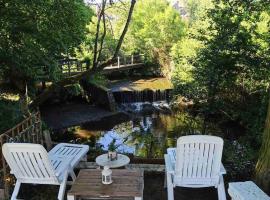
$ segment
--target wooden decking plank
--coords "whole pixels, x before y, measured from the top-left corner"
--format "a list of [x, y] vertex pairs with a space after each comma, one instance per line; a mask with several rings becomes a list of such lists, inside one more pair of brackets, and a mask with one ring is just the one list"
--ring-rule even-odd
[[101, 170], [85, 169], [80, 171], [78, 176], [76, 180], [68, 194], [71, 195], [79, 196], [83, 198], [97, 198], [103, 196], [108, 196], [112, 198], [130, 197], [141, 196], [143, 195], [144, 182], [143, 175], [143, 171], [133, 170], [113, 170], [112, 175], [113, 183], [110, 185], [103, 185], [101, 182]]

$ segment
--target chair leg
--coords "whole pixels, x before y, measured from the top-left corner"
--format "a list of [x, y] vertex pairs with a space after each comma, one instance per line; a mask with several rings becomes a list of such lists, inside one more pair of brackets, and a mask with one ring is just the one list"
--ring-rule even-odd
[[17, 200], [17, 196], [19, 192], [21, 184], [21, 182], [17, 181], [16, 181], [15, 187], [12, 194], [11, 200]]
[[172, 175], [170, 173], [166, 173], [166, 175], [167, 179], [166, 177], [167, 185], [167, 192], [168, 200], [174, 200], [174, 187], [172, 181]]
[[68, 172], [65, 172], [62, 183], [61, 182], [58, 194], [58, 200], [63, 200], [64, 198], [65, 190], [67, 182], [68, 174]]
[[165, 170], [164, 183], [164, 188], [167, 188], [167, 172]]
[[72, 181], [67, 181], [67, 183], [68, 185], [72, 185], [75, 181], [76, 180], [76, 176], [73, 170], [70, 170], [69, 173], [70, 177], [71, 175]]
[[221, 174], [220, 177], [219, 184], [217, 188], [218, 192], [218, 199], [221, 200], [226, 200], [226, 194], [225, 189], [223, 176]]
[[76, 178], [76, 176], [73, 170], [72, 169], [69, 173], [69, 174], [71, 177], [73, 182], [75, 182]]

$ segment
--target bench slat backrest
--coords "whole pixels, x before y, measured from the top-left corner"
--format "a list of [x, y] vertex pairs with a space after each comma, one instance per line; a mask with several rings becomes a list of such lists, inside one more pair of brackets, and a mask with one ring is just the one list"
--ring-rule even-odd
[[221, 164], [222, 153], [223, 147], [223, 141], [221, 138], [213, 136], [197, 135], [192, 136], [186, 136], [180, 137], [177, 141], [176, 165], [175, 172], [176, 177], [175, 181], [182, 185], [198, 184], [215, 185], [218, 183]]
[[11, 169], [11, 173], [14, 174], [18, 181], [25, 183], [53, 184], [57, 184], [59, 183], [54, 170], [49, 159], [47, 152], [42, 145], [37, 144], [21, 143], [5, 143], [3, 146], [2, 151], [5, 158]]

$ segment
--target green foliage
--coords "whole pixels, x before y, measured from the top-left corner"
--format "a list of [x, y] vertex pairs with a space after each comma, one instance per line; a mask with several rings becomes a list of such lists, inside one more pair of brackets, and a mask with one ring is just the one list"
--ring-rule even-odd
[[[123, 44], [121, 50], [120, 55], [127, 55], [140, 53], [145, 54], [147, 64], [151, 65], [156, 64], [155, 69], [158, 64], [164, 67], [170, 68], [170, 64], [171, 60], [169, 54], [170, 50], [174, 44], [182, 38], [186, 30], [186, 26], [179, 14], [166, 0], [150, 0], [148, 1], [138, 1], [136, 4], [131, 23]], [[129, 3], [122, 3], [118, 2], [111, 6], [107, 6], [106, 10], [108, 17], [106, 20], [106, 35], [104, 40], [103, 49], [101, 57], [101, 61], [110, 57], [113, 53], [125, 23]], [[87, 28], [87, 35], [86, 39], [76, 50], [76, 56], [83, 60], [86, 59], [93, 60], [94, 41], [96, 36], [94, 31], [97, 25], [97, 17], [93, 17]], [[104, 30], [103, 24], [101, 22], [99, 38], [98, 41], [100, 41]], [[167, 69], [167, 73], [171, 70]], [[158, 69], [156, 73], [160, 73]]]
[[[169, 53], [174, 43], [175, 43], [181, 39], [185, 33], [185, 29], [186, 27], [179, 14], [167, 1], [163, 0], [149, 0], [147, 1], [138, 1], [136, 6], [134, 12], [131, 23], [123, 44], [123, 51], [128, 54], [137, 53], [141, 53], [145, 54], [147, 59], [149, 63], [155, 64], [159, 64], [165, 68], [169, 68], [171, 59], [170, 58]], [[116, 33], [120, 31], [124, 21], [120, 20], [116, 24]], [[119, 12], [121, 16], [121, 11], [119, 11]]]
[[79, 96], [83, 94], [83, 90], [79, 83], [76, 84], [68, 85], [65, 87], [65, 91], [66, 95], [71, 96]]
[[11, 100], [3, 98], [0, 97], [0, 134], [9, 129], [13, 126], [20, 122], [23, 118], [23, 115], [21, 111], [19, 101], [17, 100]]
[[26, 82], [29, 84], [40, 78], [39, 74], [43, 73], [43, 66], [49, 73], [50, 79], [57, 78], [55, 74], [57, 61], [62, 55], [66, 55], [72, 53], [74, 47], [78, 46], [84, 38], [85, 32], [85, 26], [91, 16], [91, 10], [84, 4], [83, 0], [76, 0], [68, 1], [66, 0], [38, 1], [4, 0], [0, 6], [0, 11], [1, 15], [0, 22], [0, 73], [4, 74], [4, 78], [12, 82], [18, 82], [14, 84], [19, 87], [21, 84]]
[[[76, 49], [76, 57], [82, 60], [88, 59], [88, 60], [92, 61], [93, 59], [93, 54], [95, 42], [96, 34], [97, 18], [95, 15], [88, 24], [87, 27], [87, 34], [85, 39], [81, 45], [77, 48]], [[100, 60], [105, 60], [112, 56], [112, 54], [115, 48], [117, 41], [114, 37], [112, 32], [109, 26], [110, 26], [109, 20], [106, 20], [106, 35], [104, 39], [102, 54]], [[103, 26], [101, 23], [100, 31], [99, 35], [102, 35], [104, 30]], [[101, 42], [101, 37], [99, 37], [98, 41]]]
[[202, 109], [206, 116], [213, 114], [220, 114], [228, 119], [237, 121], [247, 128], [247, 131], [252, 137], [258, 147], [266, 114], [267, 94], [270, 79], [269, 52], [269, 25], [270, 21], [269, 12], [269, 3], [262, 1], [214, 0], [213, 5], [208, 8], [207, 16], [201, 18], [195, 17], [191, 24], [186, 38], [179, 42], [173, 49], [172, 54], [176, 67], [175, 75], [173, 80], [175, 84], [176, 92], [187, 96], [191, 98], [196, 102], [204, 102]]
[[108, 81], [107, 77], [106, 77], [102, 74], [100, 73], [98, 73], [94, 75], [90, 81], [92, 83], [95, 85], [99, 86], [103, 86], [106, 87], [109, 81]]
[[[128, 36], [126, 38], [127, 43], [124, 44], [131, 46], [131, 48], [135, 48], [134, 51], [153, 51], [153, 48], [166, 50], [171, 48], [172, 45], [180, 39], [184, 32], [184, 24], [176, 10], [173, 9], [166, 1], [162, 0], [155, 1], [153, 0], [147, 1], [139, 1], [134, 12], [133, 19], [132, 23], [130, 27]], [[130, 39], [135, 45], [129, 45]]]
[[[238, 181], [242, 179], [246, 180], [250, 178], [251, 178], [257, 157], [257, 154], [249, 144], [249, 142], [243, 142], [231, 141], [225, 140], [225, 144], [226, 148], [224, 148], [223, 159], [223, 163], [228, 173], [227, 175], [228, 175], [230, 180], [238, 180]], [[251, 177], [247, 177], [248, 174]]]
[[210, 0], [194, 1], [196, 0], [189, 0], [187, 3], [187, 11], [189, 12], [188, 27], [187, 32], [184, 38], [173, 45], [170, 54], [173, 60], [175, 66], [175, 70], [173, 71], [172, 80], [174, 84], [175, 88], [175, 92], [194, 99], [198, 99], [200, 95], [204, 90], [196, 81], [194, 75], [195, 63], [198, 56], [199, 50], [205, 47], [204, 41], [201, 40], [201, 36], [208, 37], [208, 30], [210, 25], [209, 20], [206, 16], [207, 10], [213, 7], [212, 1]]
[[116, 151], [119, 146], [117, 145], [116, 144], [116, 140], [114, 137], [113, 140], [109, 143], [108, 148], [108, 150], [112, 152]]

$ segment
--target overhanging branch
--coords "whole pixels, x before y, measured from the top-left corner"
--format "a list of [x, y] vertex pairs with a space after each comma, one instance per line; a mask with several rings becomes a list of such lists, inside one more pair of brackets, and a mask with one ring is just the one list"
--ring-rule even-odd
[[[102, 71], [105, 67], [110, 65], [114, 63], [115, 62], [122, 44], [127, 31], [131, 20], [136, 0], [131, 0], [131, 2], [127, 19], [124, 28], [118, 41], [118, 43], [114, 52], [113, 56], [109, 59], [100, 64], [100, 66], [96, 61], [96, 67], [93, 66], [93, 67], [81, 73], [64, 79], [58, 82], [54, 83], [48, 88], [46, 89], [38, 96], [36, 98], [30, 105], [31, 108], [35, 108], [46, 101], [48, 98], [52, 96], [54, 92], [55, 92], [60, 88], [66, 86], [64, 85], [72, 84], [76, 83], [84, 78], [89, 77], [91, 78], [95, 73]], [[98, 42], [98, 36], [97, 38], [96, 36], [97, 40], [94, 42]], [[99, 31], [99, 27], [98, 26], [97, 31]], [[94, 62], [93, 65], [95, 65]]]

